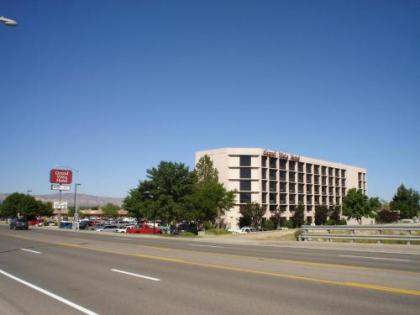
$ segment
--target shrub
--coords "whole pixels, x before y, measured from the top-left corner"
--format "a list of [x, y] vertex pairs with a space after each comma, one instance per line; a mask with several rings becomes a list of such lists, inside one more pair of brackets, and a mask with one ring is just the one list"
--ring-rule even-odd
[[376, 220], [380, 223], [390, 223], [395, 222], [399, 220], [399, 214], [398, 212], [385, 209], [383, 209], [377, 213]]
[[294, 227], [294, 224], [292, 220], [285, 220], [281, 222], [281, 226], [283, 227], [292, 228]]
[[300, 229], [298, 229], [298, 230], [294, 232], [294, 236], [297, 241], [300, 240], [300, 235], [302, 234], [302, 230]]
[[265, 220], [262, 224], [262, 229], [267, 230], [275, 230], [276, 228], [276, 223], [271, 219], [267, 220]]

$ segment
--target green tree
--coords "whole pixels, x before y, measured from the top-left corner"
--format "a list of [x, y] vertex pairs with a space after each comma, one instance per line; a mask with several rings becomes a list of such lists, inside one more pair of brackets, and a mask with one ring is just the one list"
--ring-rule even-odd
[[107, 217], [117, 217], [118, 215], [118, 211], [120, 208], [120, 207], [116, 205], [111, 203], [108, 203], [101, 207], [101, 208], [103, 215]]
[[341, 215], [340, 217], [341, 210], [339, 206], [334, 206], [331, 211], [330, 214], [330, 222], [333, 224], [339, 224], [341, 220]]
[[196, 165], [195, 170], [195, 174], [197, 182], [218, 182], [218, 170], [214, 167], [213, 162], [209, 156], [208, 155], [204, 155], [204, 156], [200, 158]]
[[329, 210], [325, 205], [315, 206], [315, 224], [318, 225], [324, 225], [326, 222], [328, 217], [329, 211]]
[[252, 227], [253, 227], [258, 229], [261, 225], [262, 219], [265, 213], [265, 210], [263, 209], [259, 203], [254, 202], [246, 204], [247, 205], [242, 206], [240, 210], [241, 216], [245, 218], [244, 221], [249, 221]]
[[220, 222], [220, 216], [224, 214], [225, 211], [230, 209], [234, 204], [235, 197], [233, 191], [227, 191], [222, 184], [214, 181], [208, 181], [204, 182], [199, 182], [194, 185], [192, 193], [188, 198], [188, 212], [186, 215], [185, 219], [189, 220], [200, 221], [198, 222], [210, 221], [214, 223], [217, 217], [219, 224]]
[[52, 207], [51, 203], [45, 203], [41, 201], [37, 200], [32, 196], [24, 194], [18, 193], [14, 193], [7, 196], [1, 205], [0, 210], [0, 216], [7, 217], [15, 217], [18, 215], [27, 217], [29, 219], [42, 215], [52, 215]]
[[381, 206], [380, 202], [378, 198], [370, 198], [370, 199], [359, 190], [353, 188], [348, 191], [347, 195], [343, 198], [343, 214], [349, 218], [353, 218], [357, 220], [361, 224], [363, 217], [372, 217], [379, 208]]
[[292, 221], [295, 228], [297, 228], [303, 225], [304, 223], [304, 207], [301, 205], [299, 205], [295, 210], [293, 215], [291, 218]]
[[407, 189], [404, 185], [400, 185], [390, 204], [390, 209], [400, 211], [400, 219], [412, 218], [419, 215], [420, 210], [420, 196], [418, 191], [411, 189]]
[[280, 207], [276, 207], [274, 210], [270, 210], [271, 214], [270, 220], [274, 222], [275, 226], [275, 229], [279, 229], [281, 225], [281, 215], [284, 211], [283, 209], [282, 211]]
[[147, 170], [147, 179], [140, 182], [137, 188], [131, 190], [125, 199], [123, 205], [124, 209], [139, 220], [144, 217], [150, 219], [154, 218], [161, 219], [167, 222], [178, 221], [184, 217], [189, 216], [186, 212], [187, 206], [187, 198], [191, 195], [195, 179], [194, 173], [189, 171], [188, 167], [181, 163], [168, 162], [162, 161], [158, 166]]

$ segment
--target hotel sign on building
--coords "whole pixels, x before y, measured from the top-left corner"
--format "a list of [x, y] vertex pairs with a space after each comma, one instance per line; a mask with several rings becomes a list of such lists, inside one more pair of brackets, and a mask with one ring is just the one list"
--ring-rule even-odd
[[332, 208], [337, 207], [341, 208], [343, 198], [348, 190], [355, 187], [367, 194], [367, 170], [359, 167], [276, 151], [259, 148], [223, 148], [212, 150], [196, 152], [196, 163], [203, 155], [208, 155], [212, 160], [219, 173], [219, 179], [227, 189], [236, 191], [236, 203], [234, 207], [225, 213], [224, 220], [227, 227], [236, 227], [239, 221], [240, 213], [240, 207], [250, 202], [258, 202], [266, 211], [266, 219], [271, 217], [270, 211], [277, 209], [282, 210], [282, 216], [286, 219], [290, 219], [297, 207], [302, 206], [305, 210], [305, 218], [308, 224], [314, 220], [315, 207], [322, 205]]

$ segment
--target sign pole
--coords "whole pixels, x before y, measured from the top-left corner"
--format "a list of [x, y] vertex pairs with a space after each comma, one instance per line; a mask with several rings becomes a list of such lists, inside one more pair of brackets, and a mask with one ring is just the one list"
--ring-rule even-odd
[[[61, 208], [59, 208], [58, 211], [58, 227], [60, 227], [61, 217]], [[62, 195], [62, 191], [60, 188], [59, 193], [59, 202], [61, 205]]]

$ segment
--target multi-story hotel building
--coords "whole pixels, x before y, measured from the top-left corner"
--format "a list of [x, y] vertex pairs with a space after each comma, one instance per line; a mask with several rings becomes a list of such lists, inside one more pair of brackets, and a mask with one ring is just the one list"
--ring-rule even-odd
[[266, 215], [267, 219], [271, 216], [270, 212], [279, 207], [282, 211], [282, 216], [289, 220], [298, 204], [305, 207], [305, 217], [308, 223], [314, 221], [315, 209], [316, 205], [324, 205], [328, 207], [341, 206], [343, 198], [348, 190], [352, 188], [357, 188], [367, 194], [367, 170], [363, 168], [286, 153], [273, 151], [260, 148], [223, 148], [211, 150], [196, 152], [196, 162], [205, 155], [209, 156], [219, 173], [219, 180], [229, 190], [234, 190], [236, 195], [236, 203], [234, 207], [225, 213], [224, 221], [228, 228], [237, 227], [240, 216], [240, 207], [250, 202], [256, 202], [260, 204], [267, 210]]

